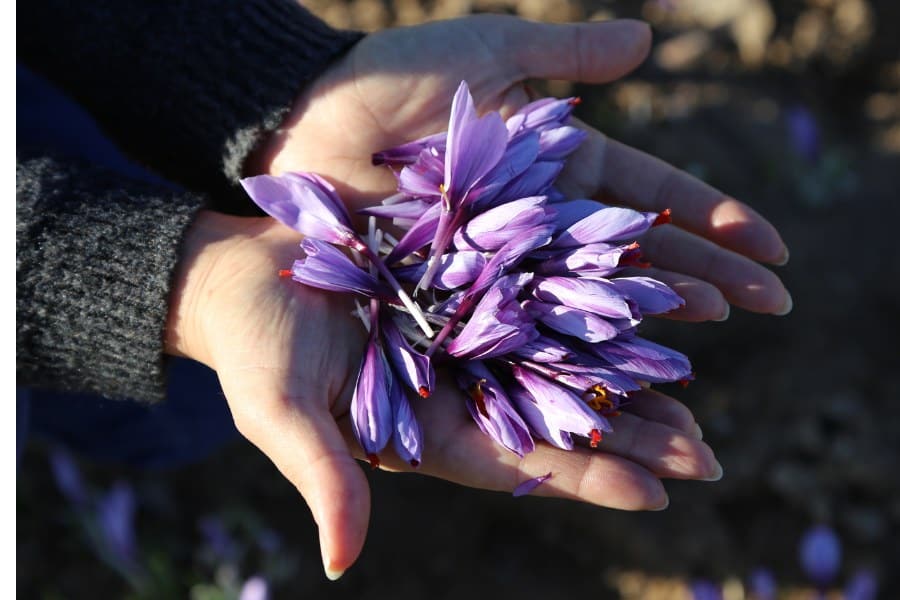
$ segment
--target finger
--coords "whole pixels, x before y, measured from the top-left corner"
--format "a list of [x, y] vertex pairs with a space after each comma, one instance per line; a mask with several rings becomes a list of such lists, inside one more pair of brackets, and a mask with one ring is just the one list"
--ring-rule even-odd
[[620, 20], [603, 22], [560, 24], [538, 23], [517, 19], [508, 19], [505, 27], [491, 29], [489, 38], [495, 46], [499, 56], [508, 57], [518, 71], [517, 81], [528, 78], [555, 79], [592, 83], [604, 83], [620, 78], [641, 64], [649, 52], [651, 41], [650, 27], [645, 23], [633, 20]]
[[658, 268], [679, 273], [705, 281], [717, 287], [730, 303], [750, 311], [780, 315], [788, 314], [792, 307], [791, 297], [778, 277], [772, 272], [742, 255], [718, 246], [712, 242], [670, 225], [664, 225], [653, 228], [640, 239], [643, 256]]
[[[454, 394], [417, 403], [416, 410], [426, 435], [422, 462], [418, 472], [476, 488], [511, 492], [522, 482], [552, 472], [552, 478], [536, 490], [533, 494], [573, 499], [601, 506], [629, 510], [652, 510], [664, 508], [668, 503], [667, 495], [659, 479], [640, 465], [617, 456], [582, 448], [566, 451], [541, 443], [523, 458], [497, 445], [472, 422], [461, 398]], [[382, 465], [390, 470], [409, 471], [411, 466], [389, 451], [382, 454]], [[349, 425], [342, 421], [342, 427], [348, 436], [352, 436]]]
[[318, 526], [323, 563], [328, 579], [337, 579], [359, 557], [367, 531], [370, 508], [370, 495], [366, 477], [351, 455], [340, 431], [324, 404], [294, 400], [252, 398], [250, 402], [239, 402], [231, 404], [253, 409], [234, 412], [235, 422], [242, 434], [270, 458], [285, 477], [295, 485], [306, 501]]
[[610, 139], [604, 140], [593, 139], [589, 147], [602, 148], [602, 192], [610, 195], [617, 201], [636, 209], [659, 212], [667, 208], [671, 208], [673, 221], [676, 225], [750, 258], [774, 264], [784, 264], [788, 257], [788, 251], [775, 228], [750, 207], [726, 195], [705, 183], [655, 157]]
[[650, 421], [654, 421], [681, 431], [698, 439], [702, 439], [702, 435], [691, 411], [684, 404], [669, 396], [651, 389], [646, 389], [630, 393], [626, 402], [622, 407], [623, 411], [636, 415]]
[[712, 320], [717, 321], [723, 321], [728, 318], [730, 311], [728, 302], [718, 288], [702, 280], [679, 273], [650, 267], [645, 269], [627, 269], [622, 271], [622, 276], [641, 276], [653, 278], [666, 284], [676, 292], [685, 302], [685, 306], [657, 316], [675, 320], [697, 322]]
[[709, 446], [692, 435], [658, 422], [645, 419], [633, 414], [624, 413], [610, 420], [614, 431], [605, 434], [599, 445], [598, 450], [615, 454], [621, 457], [640, 464], [659, 477], [713, 481], [720, 479], [722, 475], [722, 469]]

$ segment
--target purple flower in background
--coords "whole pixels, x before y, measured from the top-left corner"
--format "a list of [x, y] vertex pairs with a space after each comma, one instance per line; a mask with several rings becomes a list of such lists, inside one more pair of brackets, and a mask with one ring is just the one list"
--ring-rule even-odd
[[97, 507], [97, 514], [102, 543], [112, 558], [123, 563], [133, 563], [137, 556], [137, 552], [134, 522], [136, 504], [132, 487], [124, 481], [117, 481], [106, 495], [99, 500]]
[[750, 597], [754, 600], [775, 600], [777, 595], [777, 584], [772, 574], [768, 569], [762, 568], [757, 568], [751, 574], [749, 580], [749, 585]]
[[819, 128], [815, 117], [806, 107], [796, 106], [786, 111], [786, 122], [790, 141], [795, 152], [809, 163], [815, 163], [819, 160], [821, 149]]
[[873, 571], [866, 569], [861, 569], [855, 573], [845, 587], [844, 592], [844, 600], [876, 600], [878, 592], [878, 581]]
[[269, 586], [267, 580], [261, 576], [257, 575], [250, 578], [242, 585], [239, 596], [239, 600], [268, 600], [269, 596]]
[[50, 461], [53, 475], [57, 486], [61, 492], [72, 504], [78, 506], [83, 505], [88, 501], [86, 489], [79, 470], [73, 458], [69, 452], [61, 448], [54, 448], [50, 453]]
[[819, 525], [809, 530], [802, 539], [799, 552], [801, 563], [808, 577], [818, 586], [825, 587], [833, 581], [839, 571], [841, 560], [841, 547], [840, 540], [832, 529], [825, 525]]
[[707, 580], [694, 580], [690, 586], [692, 600], [722, 600], [722, 593], [721, 588], [712, 582]]

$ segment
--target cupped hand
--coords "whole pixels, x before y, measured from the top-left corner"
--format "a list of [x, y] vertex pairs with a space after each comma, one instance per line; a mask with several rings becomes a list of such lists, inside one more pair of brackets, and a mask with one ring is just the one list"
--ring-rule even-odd
[[[299, 235], [271, 219], [240, 218], [202, 211], [186, 237], [171, 304], [166, 337], [167, 351], [200, 360], [216, 371], [239, 432], [261, 449], [303, 495], [318, 526], [326, 574], [335, 579], [355, 561], [361, 551], [368, 525], [370, 497], [365, 473], [353, 457], [363, 455], [350, 430], [349, 407], [365, 339], [364, 327], [351, 315], [352, 303], [349, 297], [318, 291], [277, 275], [279, 270], [289, 267], [298, 254]], [[659, 478], [718, 479], [722, 472], [709, 447], [702, 442], [691, 412], [676, 400], [649, 390], [630, 397], [629, 412], [611, 420], [616, 432], [606, 435], [598, 450], [579, 448], [569, 453], [541, 443], [522, 459], [493, 443], [472, 421], [454, 384], [439, 385], [430, 399], [415, 399], [414, 408], [424, 433], [424, 450], [420, 472], [478, 488], [509, 491], [525, 480], [552, 472], [551, 479], [536, 489], [533, 494], [563, 497], [608, 507], [633, 510], [664, 508], [669, 502]], [[385, 469], [410, 470], [409, 465], [387, 450], [380, 456]]]
[[[560, 79], [588, 83], [606, 83], [625, 75], [644, 61], [650, 46], [650, 29], [641, 22], [626, 20], [602, 23], [542, 24], [501, 15], [483, 15], [384, 31], [367, 36], [302, 94], [284, 125], [270, 139], [251, 166], [252, 174], [302, 170], [316, 172], [330, 179], [352, 209], [375, 203], [396, 190], [396, 181], [387, 168], [371, 166], [371, 153], [447, 128], [450, 102], [461, 79], [467, 81], [480, 110], [510, 114], [531, 100], [523, 83], [529, 79]], [[586, 124], [580, 124], [590, 135], [585, 143], [569, 160], [558, 184], [570, 197], [590, 197], [651, 212], [671, 208], [674, 223], [653, 229], [640, 241], [645, 257], [655, 266], [644, 273], [669, 283], [686, 301], [686, 306], [668, 316], [695, 321], [727, 318], [730, 304], [756, 312], [784, 314], [792, 307], [790, 296], [778, 277], [757, 261], [783, 265], [789, 253], [774, 227], [751, 208], [665, 162], [609, 138]]]

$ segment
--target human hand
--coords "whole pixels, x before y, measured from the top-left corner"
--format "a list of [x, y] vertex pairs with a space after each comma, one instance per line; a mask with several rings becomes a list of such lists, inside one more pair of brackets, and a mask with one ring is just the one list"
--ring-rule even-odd
[[[367, 36], [302, 95], [281, 130], [272, 136], [247, 174], [313, 171], [330, 179], [351, 209], [376, 203], [396, 189], [396, 182], [387, 169], [371, 166], [372, 153], [446, 128], [451, 97], [462, 79], [467, 81], [480, 111], [499, 110], [507, 116], [531, 100], [523, 84], [527, 78], [549, 78], [601, 84], [623, 76], [642, 62], [650, 48], [650, 28], [636, 20], [562, 25], [534, 23], [499, 15], [478, 16], [380, 32]], [[727, 318], [730, 304], [752, 311], [784, 315], [792, 308], [790, 296], [776, 275], [755, 261], [784, 264], [789, 253], [774, 227], [749, 207], [660, 160], [615, 141], [581, 123], [590, 136], [570, 159], [557, 185], [571, 197], [591, 197], [649, 212], [672, 208], [673, 224], [654, 228], [640, 240], [644, 256], [654, 267], [641, 273], [666, 282], [687, 301], [684, 308], [670, 313], [669, 317], [695, 321]]]
[[[167, 352], [197, 359], [216, 370], [238, 430], [260, 448], [303, 495], [319, 528], [324, 566], [329, 577], [336, 578], [357, 559], [365, 537], [371, 507], [366, 477], [352, 456], [363, 457], [349, 424], [349, 407], [364, 344], [365, 330], [350, 313], [352, 307], [346, 296], [325, 293], [275, 275], [297, 258], [300, 235], [271, 219], [240, 218], [202, 211], [186, 237], [172, 295], [166, 336]], [[551, 472], [553, 477], [534, 491], [536, 495], [557, 496], [620, 509], [662, 509], [668, 502], [660, 477], [717, 480], [722, 471], [709, 447], [699, 440], [699, 431], [689, 410], [674, 399], [649, 390], [631, 395], [627, 412], [612, 420], [615, 431], [606, 435], [599, 449], [578, 448], [568, 452], [541, 443], [523, 459], [496, 445], [471, 420], [461, 394], [450, 382], [437, 386], [431, 398], [418, 400], [413, 406], [424, 433], [424, 451], [419, 472], [479, 488], [510, 491], [523, 481]], [[410, 465], [386, 449], [380, 456], [384, 468], [409, 471]]]

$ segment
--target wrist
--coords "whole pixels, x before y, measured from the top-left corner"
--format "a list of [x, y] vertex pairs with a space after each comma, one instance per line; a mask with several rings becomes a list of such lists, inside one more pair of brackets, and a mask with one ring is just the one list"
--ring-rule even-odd
[[215, 284], [215, 266], [236, 243], [247, 237], [247, 218], [235, 217], [207, 210], [201, 210], [182, 241], [180, 257], [175, 270], [164, 337], [164, 351], [168, 354], [187, 357], [213, 367], [203, 323], [203, 315]]

